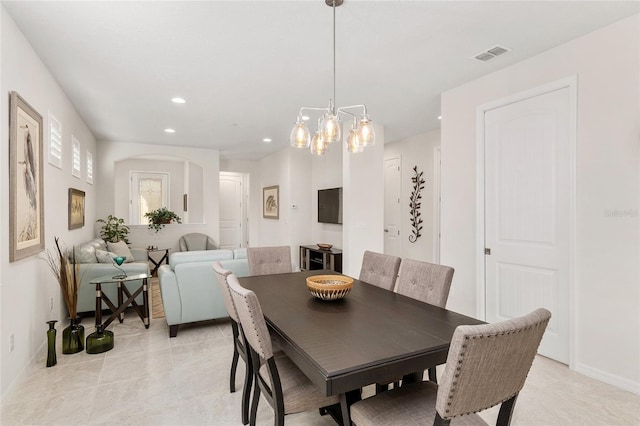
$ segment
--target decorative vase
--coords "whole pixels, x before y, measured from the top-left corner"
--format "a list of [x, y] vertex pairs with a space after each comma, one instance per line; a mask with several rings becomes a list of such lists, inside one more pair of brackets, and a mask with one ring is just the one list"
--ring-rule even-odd
[[71, 324], [63, 330], [63, 354], [73, 354], [84, 350], [84, 327], [80, 323], [80, 317], [73, 318], [69, 318]]
[[111, 350], [114, 346], [114, 333], [108, 330], [104, 330], [103, 325], [98, 325], [96, 331], [88, 336], [86, 342], [86, 352], [89, 354], [96, 354], [105, 352]]
[[51, 367], [57, 363], [55, 343], [56, 345], [56, 334], [57, 332], [55, 328], [55, 324], [58, 320], [51, 320], [46, 322], [49, 326], [49, 329], [47, 331], [47, 341], [48, 351], [46, 367]]

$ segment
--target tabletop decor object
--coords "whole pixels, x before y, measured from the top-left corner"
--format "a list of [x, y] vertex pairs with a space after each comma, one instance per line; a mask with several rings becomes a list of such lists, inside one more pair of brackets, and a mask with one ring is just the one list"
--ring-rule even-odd
[[79, 352], [84, 349], [84, 328], [80, 323], [80, 319], [77, 314], [77, 301], [80, 284], [80, 274], [79, 269], [80, 265], [76, 260], [75, 248], [68, 250], [61, 249], [58, 237], [54, 237], [56, 250], [53, 254], [47, 250], [46, 255], [46, 260], [50, 269], [57, 280], [62, 291], [66, 307], [69, 314], [70, 325], [63, 330], [63, 354], [71, 354]]
[[54, 366], [57, 362], [55, 345], [56, 341], [56, 334], [57, 332], [55, 328], [55, 324], [58, 320], [51, 320], [46, 322], [49, 325], [49, 329], [47, 331], [47, 341], [48, 351], [46, 367], [50, 367]]
[[126, 273], [122, 268], [118, 267], [121, 266], [124, 262], [126, 260], [126, 256], [117, 256], [113, 258], [113, 265], [122, 273], [111, 277], [114, 279], [120, 279], [128, 277]]
[[349, 293], [353, 286], [354, 280], [350, 277], [339, 275], [318, 275], [314, 276], [306, 277], [307, 287], [310, 293], [317, 298], [330, 301], [342, 299]]
[[332, 244], [324, 243], [317, 243], [318, 248], [324, 250], [330, 250], [333, 246]]
[[415, 243], [421, 234], [423, 220], [420, 212], [421, 203], [420, 201], [422, 197], [420, 193], [424, 186], [425, 181], [422, 177], [424, 172], [418, 172], [417, 165], [413, 169], [414, 175], [411, 179], [413, 184], [413, 190], [410, 197], [410, 213], [411, 217], [412, 235], [408, 236], [410, 243]]

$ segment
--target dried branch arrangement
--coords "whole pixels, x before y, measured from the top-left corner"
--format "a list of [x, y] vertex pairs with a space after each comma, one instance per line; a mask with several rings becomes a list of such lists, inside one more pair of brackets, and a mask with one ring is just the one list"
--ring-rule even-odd
[[70, 318], [76, 318], [77, 314], [77, 302], [80, 276], [79, 275], [79, 265], [76, 261], [75, 256], [75, 249], [69, 251], [65, 248], [64, 250], [60, 248], [59, 237], [54, 237], [56, 248], [55, 252], [46, 251], [46, 260], [49, 267], [59, 284], [63, 294], [64, 299]]

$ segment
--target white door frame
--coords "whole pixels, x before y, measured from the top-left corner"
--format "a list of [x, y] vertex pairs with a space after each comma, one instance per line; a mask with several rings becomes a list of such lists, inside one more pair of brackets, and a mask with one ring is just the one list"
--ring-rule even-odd
[[569, 177], [570, 184], [569, 193], [569, 306], [569, 367], [573, 370], [575, 365], [574, 350], [577, 346], [577, 324], [575, 304], [575, 257], [576, 235], [576, 163], [577, 111], [577, 87], [578, 83], [577, 74], [570, 77], [515, 94], [499, 100], [478, 106], [476, 113], [476, 168], [477, 172], [476, 179], [477, 186], [476, 192], [476, 316], [481, 319], [486, 319], [485, 300], [486, 291], [485, 256], [484, 252], [485, 248], [485, 133], [484, 118], [487, 111], [564, 88], [569, 88], [570, 104], [570, 111], [569, 116], [570, 124], [569, 147], [570, 164]]
[[433, 215], [433, 263], [440, 264], [440, 244], [441, 222], [441, 218], [440, 214], [441, 210], [441, 148], [439, 144], [433, 148]]

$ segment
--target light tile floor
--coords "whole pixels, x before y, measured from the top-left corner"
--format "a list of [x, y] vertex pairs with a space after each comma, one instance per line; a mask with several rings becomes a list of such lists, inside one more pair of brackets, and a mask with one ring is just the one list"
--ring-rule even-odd
[[[84, 352], [72, 355], [62, 355], [58, 348], [58, 365], [46, 369], [44, 355], [32, 373], [3, 400], [0, 422], [3, 426], [23, 425], [241, 425], [240, 404], [243, 375], [242, 360], [237, 375], [237, 393], [229, 393], [228, 377], [232, 351], [231, 328], [227, 321], [207, 322], [181, 327], [177, 337], [170, 339], [164, 319], [152, 320], [150, 329], [146, 330], [135, 314], [129, 312], [123, 324], [115, 323], [109, 327], [115, 334], [115, 349], [103, 354], [89, 355]], [[640, 397], [570, 371], [567, 367], [542, 357], [537, 357], [525, 386], [519, 397], [512, 425], [640, 425]], [[316, 411], [286, 416], [287, 425], [336, 425], [329, 416], [322, 417]], [[265, 400], [259, 406], [258, 425], [273, 425], [273, 414]], [[482, 414], [491, 424], [495, 424], [497, 407]], [[93, 317], [83, 321], [87, 334], [93, 331]], [[371, 388], [366, 388], [365, 396], [371, 395]]]

